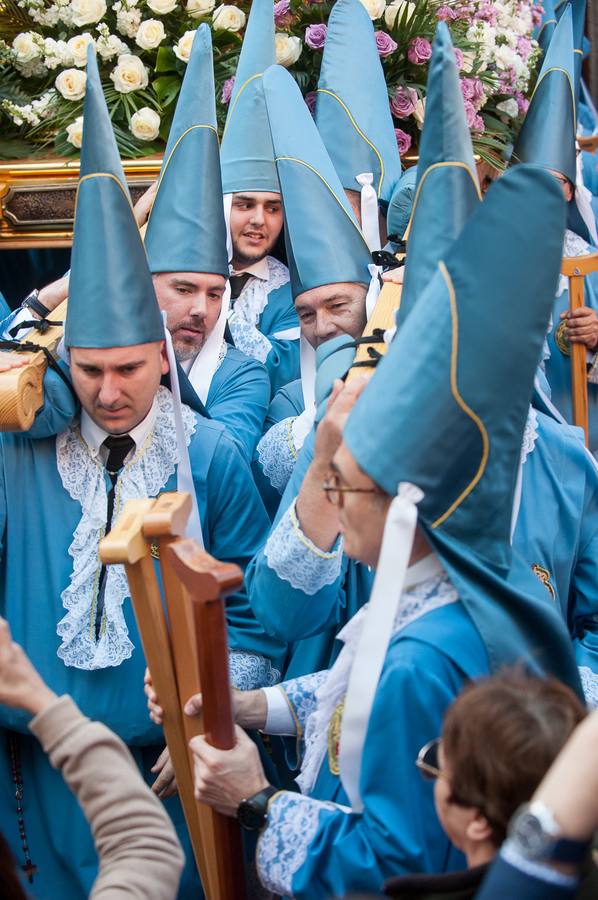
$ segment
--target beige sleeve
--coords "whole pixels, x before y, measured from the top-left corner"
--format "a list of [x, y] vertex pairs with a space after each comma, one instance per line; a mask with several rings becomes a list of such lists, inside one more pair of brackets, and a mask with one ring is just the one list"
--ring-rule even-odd
[[63, 696], [30, 722], [30, 730], [39, 740], [54, 767], [61, 770], [66, 783], [78, 800], [91, 829], [99, 858], [99, 872], [90, 895], [93, 900], [168, 900], [176, 896], [184, 858], [170, 818], [143, 780], [135, 763], [123, 742], [103, 724], [91, 721], [82, 714], [69, 696]]

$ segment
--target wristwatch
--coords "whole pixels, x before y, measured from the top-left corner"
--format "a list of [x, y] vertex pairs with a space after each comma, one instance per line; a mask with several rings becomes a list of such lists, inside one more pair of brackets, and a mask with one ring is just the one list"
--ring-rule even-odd
[[509, 826], [508, 837], [514, 849], [527, 860], [541, 862], [553, 862], [571, 864], [579, 864], [584, 860], [590, 841], [581, 841], [560, 837], [560, 829], [552, 811], [541, 802], [533, 802], [522, 806], [518, 809]]
[[34, 288], [21, 303], [21, 307], [30, 309], [42, 318], [46, 318], [50, 314], [50, 310], [39, 300], [39, 290]]
[[253, 831], [261, 829], [266, 824], [267, 816], [268, 802], [273, 795], [280, 791], [271, 785], [267, 785], [269, 786], [247, 799], [243, 799], [239, 805], [237, 811], [237, 819], [243, 828]]

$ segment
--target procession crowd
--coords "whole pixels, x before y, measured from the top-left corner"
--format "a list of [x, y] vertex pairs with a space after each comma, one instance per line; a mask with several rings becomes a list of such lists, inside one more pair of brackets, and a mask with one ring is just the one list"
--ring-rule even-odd
[[[0, 476], [0, 886], [5, 898], [195, 898], [203, 896], [162, 725], [165, 712], [145, 660], [124, 566], [102, 564], [98, 548], [130, 501], [178, 490], [193, 496], [188, 531], [215, 559], [240, 565], [245, 583], [225, 601], [235, 746], [219, 751], [202, 734], [191, 740], [195, 797], [243, 827], [248, 897], [543, 898], [590, 898], [598, 895], [594, 838], [598, 825], [598, 554], [598, 265], [584, 277], [584, 305], [572, 309], [562, 258], [597, 255], [598, 157], [579, 148], [578, 137], [598, 132], [598, 117], [581, 79], [585, 2], [545, 3], [537, 84], [508, 165], [480, 184], [449, 27], [439, 22], [433, 46], [417, 167], [402, 169], [372, 23], [360, 0], [338, 0], [330, 15], [314, 117], [290, 73], [275, 64], [273, 0], [253, 0], [222, 141], [218, 139], [210, 29], [196, 30], [158, 181], [132, 206], [92, 48], [88, 52], [81, 164], [70, 271], [33, 292], [1, 321], [0, 377], [26, 364], [17, 342], [31, 341], [69, 295], [59, 360], [45, 369], [43, 402], [28, 432], [2, 432]], [[586, 361], [580, 388], [588, 409], [587, 428], [576, 421], [572, 366], [581, 345]], [[189, 696], [184, 715], [202, 715], [203, 696]]]

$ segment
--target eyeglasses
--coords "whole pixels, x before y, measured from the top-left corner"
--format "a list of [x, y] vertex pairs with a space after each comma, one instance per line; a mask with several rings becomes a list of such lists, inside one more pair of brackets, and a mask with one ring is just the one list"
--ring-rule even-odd
[[367, 488], [352, 487], [347, 485], [342, 484], [341, 479], [338, 473], [332, 471], [326, 479], [322, 487], [322, 489], [325, 493], [328, 500], [331, 504], [339, 508], [343, 508], [343, 493], [370, 493], [374, 494], [382, 492], [377, 487]]
[[415, 764], [423, 778], [430, 781], [442, 776], [443, 773], [439, 765], [439, 750], [441, 742], [441, 738], [435, 738], [424, 745], [419, 752]]

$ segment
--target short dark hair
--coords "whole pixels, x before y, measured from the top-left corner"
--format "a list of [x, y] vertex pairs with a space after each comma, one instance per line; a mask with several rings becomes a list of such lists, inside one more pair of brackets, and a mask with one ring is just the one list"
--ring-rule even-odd
[[443, 724], [442, 741], [444, 757], [451, 783], [451, 803], [478, 808], [492, 826], [492, 841], [498, 848], [505, 837], [509, 820], [520, 805], [529, 800], [548, 769], [575, 728], [586, 715], [586, 708], [573, 691], [555, 678], [532, 677], [519, 670], [510, 670], [472, 683], [465, 688], [448, 710]]

